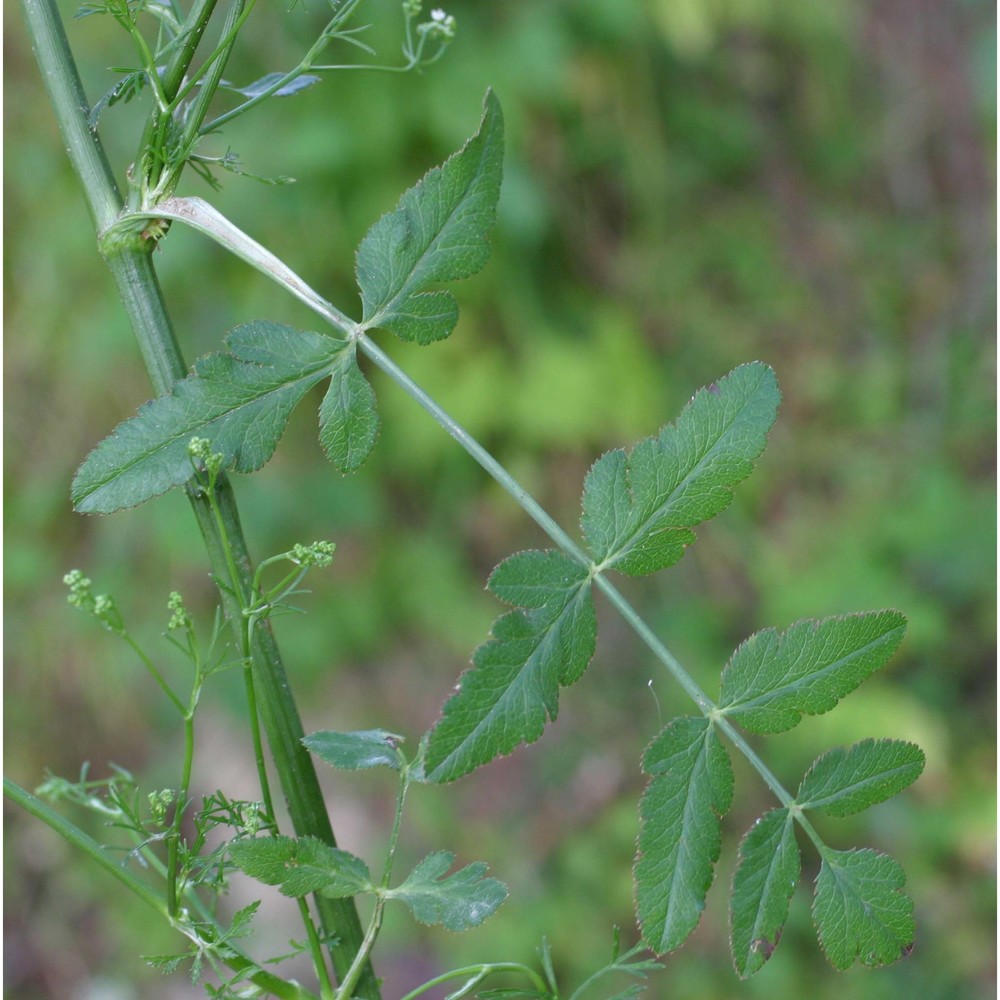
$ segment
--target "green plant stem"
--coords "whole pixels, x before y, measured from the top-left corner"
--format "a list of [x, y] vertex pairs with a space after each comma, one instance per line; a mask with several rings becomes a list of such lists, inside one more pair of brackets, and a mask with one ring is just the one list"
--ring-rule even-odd
[[29, 35], [47, 92], [54, 109], [71, 163], [87, 193], [87, 205], [96, 228], [100, 231], [112, 224], [119, 214], [121, 199], [111, 169], [96, 133], [91, 131], [87, 123], [89, 105], [72, 58], [62, 21], [53, 0], [21, 0]]
[[379, 895], [376, 899], [372, 916], [365, 934], [364, 938], [351, 967], [342, 978], [334, 1000], [350, 1000], [354, 995], [355, 986], [359, 979], [380, 931], [385, 907], [385, 898]]
[[194, 715], [199, 700], [202, 683], [201, 663], [195, 662], [196, 675], [188, 707], [183, 715], [184, 735], [184, 755], [180, 785], [177, 793], [170, 833], [167, 844], [168, 854], [166, 869], [167, 891], [167, 907], [171, 916], [176, 916], [178, 903], [177, 892], [177, 862], [182, 820], [187, 803], [194, 758]]
[[[171, 924], [176, 929], [190, 938], [190, 932], [170, 916], [159, 893], [124, 867], [95, 840], [78, 827], [15, 782], [5, 777], [3, 782], [4, 794], [13, 802], [51, 828], [65, 840], [83, 852], [102, 869], [124, 885]], [[316, 1000], [315, 996], [301, 987], [264, 971], [249, 974], [249, 980], [280, 1000]], [[254, 963], [236, 950], [228, 941], [227, 948], [233, 953], [224, 963], [236, 973], [254, 969]], [[205, 921], [213, 924], [213, 931], [221, 938], [223, 931], [213, 921]]]
[[635, 956], [649, 950], [645, 944], [641, 943], [624, 954], [614, 959], [612, 964], [606, 966], [596, 971], [573, 991], [567, 1000], [578, 1000], [594, 985], [606, 976], [618, 973], [628, 973], [630, 967], [625, 964]]
[[144, 37], [137, 27], [133, 17], [129, 16], [125, 25], [143, 65], [150, 87], [154, 94], [159, 111], [164, 114], [168, 108], [168, 101], [157, 69], [155, 57], [149, 48]]
[[362, 333], [356, 336], [359, 349], [378, 367], [432, 416], [435, 421], [502, 487], [562, 550], [583, 565], [589, 567], [592, 562], [585, 553], [544, 509], [507, 471], [483, 446], [443, 409], [433, 398], [398, 367], [369, 337]]
[[229, 575], [229, 588], [240, 606], [240, 649], [248, 711], [248, 717], [259, 784], [264, 808], [272, 818], [276, 817], [266, 765], [255, 686], [253, 676], [253, 660], [252, 637], [255, 621], [248, 617], [249, 606], [254, 602], [253, 583], [247, 591], [245, 579], [241, 578], [216, 495], [217, 476], [213, 476], [205, 490], [206, 496], [215, 522], [217, 534], [224, 550], [225, 562]]
[[319, 37], [296, 67], [284, 74], [262, 92], [247, 100], [231, 110], [220, 115], [207, 124], [200, 124], [198, 134], [204, 135], [214, 131], [229, 121], [243, 114], [272, 96], [282, 88], [313, 68], [312, 61], [330, 42], [337, 27], [350, 17], [359, 4], [361, 0], [351, 0], [328, 23]]
[[[54, 0], [21, 0], [29, 34], [71, 162], [80, 179], [90, 211], [99, 234], [110, 228], [122, 209], [122, 202], [100, 141], [87, 125], [88, 105]], [[294, 829], [299, 836], [311, 835], [334, 847], [336, 843], [312, 760], [300, 741], [305, 734], [273, 634], [266, 625], [255, 630], [253, 638], [253, 666], [263, 724]], [[162, 395], [187, 369], [170, 322], [151, 258], [152, 243], [133, 234], [102, 244], [102, 250], [117, 285], [155, 391]], [[207, 550], [212, 571], [218, 580], [225, 579], [227, 546], [248, 589], [252, 577], [251, 564], [229, 480], [221, 476], [216, 487], [222, 529], [216, 525], [211, 508], [199, 488], [186, 490]], [[364, 937], [353, 899], [330, 900], [318, 896], [316, 903], [338, 977], [349, 969]], [[366, 962], [355, 993], [366, 1000], [379, 1000], [380, 992], [371, 964]], [[237, 631], [241, 625], [241, 611], [237, 599], [223, 588], [220, 592], [226, 615]]]
[[[185, 98], [198, 86], [203, 86], [203, 78], [213, 71], [216, 61], [221, 58], [227, 60], [237, 36], [254, 8], [256, 0], [233, 0], [241, 9], [233, 17], [234, 7], [230, 6], [230, 15], [227, 19], [227, 23], [214, 50], [208, 55], [200, 67], [189, 75], [178, 92], [174, 97], [171, 106], [172, 110], [176, 109]], [[197, 134], [197, 128], [188, 131], [189, 136]], [[204, 118], [198, 118], [196, 125], [200, 126]], [[218, 83], [212, 92], [213, 96]], [[221, 81], [221, 72], [218, 77]]]
[[151, 660], [127, 631], [121, 631], [120, 636], [139, 658], [156, 683], [183, 717], [187, 710], [181, 699], [174, 692]]
[[[171, 115], [175, 107], [175, 99], [217, 3], [217, 0], [198, 0], [190, 10], [182, 26], [183, 40], [167, 66], [162, 82], [163, 90], [170, 106], [162, 113], [153, 112], [148, 116], [141, 135], [135, 158], [137, 164], [143, 165], [149, 152], [154, 146], [162, 147]], [[142, 189], [147, 179], [144, 175], [134, 178], [129, 194], [130, 208], [138, 208]]]
[[207, 115], [208, 109], [220, 84], [225, 67], [232, 52], [239, 31], [255, 5], [255, 0], [250, 0], [246, 3], [242, 0], [230, 0], [222, 32], [222, 39], [217, 49], [210, 58], [208, 71], [201, 83], [197, 98], [194, 100], [185, 129], [185, 146], [193, 146], [199, 135], [199, 128]]
[[304, 897], [300, 897], [296, 900], [300, 914], [300, 918], [305, 928], [314, 969], [319, 981], [321, 1000], [334, 1000], [334, 990], [319, 936], [307, 901]]
[[[389, 887], [405, 802], [410, 783], [409, 766], [402, 768], [400, 773], [394, 812], [394, 816], [389, 838], [380, 886], [383, 891]], [[355, 961], [360, 971], [361, 963], [373, 948], [381, 928], [386, 900], [382, 894], [377, 894], [372, 917], [363, 942]], [[335, 1000], [350, 1000], [354, 981], [351, 969], [344, 978]]]
[[182, 818], [187, 805], [194, 755], [194, 713], [199, 698], [201, 685], [200, 664], [196, 668], [198, 672], [189, 707], [184, 716], [184, 757], [181, 780], [174, 809], [171, 833], [168, 844], [167, 879], [168, 894], [167, 899], [168, 911], [175, 916], [177, 908], [177, 858]]
[[382, 889], [388, 889], [389, 887], [405, 802], [410, 783], [409, 765], [401, 771], [395, 806], [393, 823], [390, 833], [381, 882]]
[[427, 981], [405, 995], [399, 1000], [413, 1000], [435, 987], [458, 978], [469, 977], [468, 982], [456, 993], [448, 994], [453, 1000], [465, 995], [491, 975], [507, 972], [524, 975], [531, 980], [539, 995], [545, 997], [550, 995], [544, 980], [530, 967], [517, 963], [485, 963], [483, 964], [464, 967], [450, 971]]
[[168, 65], [163, 78], [163, 88], [168, 100], [173, 101], [181, 85], [203, 36], [218, 0], [196, 0], [181, 27], [182, 40]]
[[[502, 465], [425, 391], [404, 372], [366, 335], [364, 326], [353, 321], [321, 296], [276, 256], [248, 236], [210, 205], [197, 198], [172, 198], [158, 205], [155, 213], [136, 213], [137, 220], [166, 218], [184, 222], [202, 232], [275, 281], [349, 338], [355, 340], [360, 350], [428, 413], [522, 508], [564, 552], [590, 570], [596, 586], [604, 593], [655, 656], [695, 702], [703, 714], [722, 730], [745, 756], [782, 803], [788, 807], [795, 800], [741, 735], [718, 711], [717, 707], [614, 585], [605, 578], [589, 557]], [[814, 841], [819, 844], [818, 836], [802, 815], [796, 812], [796, 818]], [[131, 223], [125, 220], [111, 232]]]

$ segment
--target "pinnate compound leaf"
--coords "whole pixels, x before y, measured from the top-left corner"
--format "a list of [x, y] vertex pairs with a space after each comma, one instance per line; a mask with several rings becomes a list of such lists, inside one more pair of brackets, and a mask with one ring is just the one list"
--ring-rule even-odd
[[440, 851], [429, 855], [420, 862], [400, 886], [385, 893], [386, 897], [399, 900], [408, 906], [416, 920], [427, 925], [440, 924], [452, 931], [463, 931], [479, 925], [496, 911], [506, 898], [509, 891], [503, 883], [491, 877], [484, 877], [488, 865], [481, 862], [471, 864], [445, 877], [455, 858], [452, 852]]
[[721, 848], [720, 819], [728, 810], [732, 800], [733, 776], [730, 760], [707, 718], [685, 717], [672, 720], [646, 750], [643, 760], [643, 771], [653, 776], [643, 795], [640, 807], [641, 827], [634, 873], [638, 914], [644, 941], [659, 955], [677, 949], [698, 925]]
[[358, 770], [385, 766], [399, 771], [406, 763], [398, 744], [402, 742], [402, 737], [383, 730], [370, 730], [344, 733], [331, 731], [316, 732], [302, 739], [303, 746], [332, 766], [342, 770]]
[[783, 633], [769, 628], [754, 634], [737, 648], [722, 674], [720, 709], [746, 729], [758, 733], [778, 733], [798, 725], [803, 715], [827, 712], [871, 674], [885, 664], [902, 641], [907, 619], [898, 611], [886, 610], [813, 620], [799, 620]]
[[187, 447], [192, 437], [208, 438], [214, 452], [223, 454], [225, 467], [241, 472], [257, 471], [271, 456], [294, 408], [308, 390], [331, 372], [338, 355], [349, 347], [346, 340], [263, 321], [255, 321], [232, 330], [226, 342], [230, 352], [207, 355], [195, 364], [193, 374], [177, 382], [171, 392], [142, 406], [136, 416], [119, 425], [112, 434], [97, 445], [76, 473], [71, 490], [76, 510], [89, 513], [109, 513], [141, 503], [187, 481], [194, 473]]
[[637, 444], [629, 454], [618, 448], [595, 462], [586, 479], [583, 500], [582, 528], [595, 562], [631, 575], [647, 574], [677, 562], [695, 537], [692, 527], [722, 512], [732, 500], [732, 488], [750, 474], [753, 463], [765, 447], [767, 434], [774, 421], [780, 396], [772, 369], [760, 362], [740, 366], [718, 382], [697, 392], [674, 424], [667, 425], [660, 433]]
[[546, 721], [557, 717], [559, 687], [571, 684], [581, 676], [593, 656], [596, 639], [596, 622], [588, 570], [556, 550], [520, 552], [503, 561], [494, 571], [487, 586], [500, 597], [523, 608], [505, 614], [493, 624], [492, 638], [473, 652], [473, 667], [462, 675], [459, 689], [444, 706], [442, 717], [430, 733], [424, 767], [429, 782], [451, 781], [490, 761], [540, 737]]
[[500, 105], [492, 91], [487, 91], [480, 131], [442, 165], [435, 168], [402, 196], [395, 210], [376, 221], [359, 246], [355, 268], [363, 302], [363, 325], [367, 328], [387, 328], [402, 339], [426, 344], [449, 336], [457, 321], [458, 312], [454, 297], [447, 291], [427, 291], [428, 285], [469, 277], [483, 267], [489, 256], [488, 238], [494, 223], [502, 175], [503, 123]]
[[245, 874], [267, 885], [278, 886], [282, 894], [296, 898], [311, 893], [337, 898], [373, 890], [370, 873], [364, 861], [347, 851], [331, 847], [314, 837], [306, 836], [297, 840], [284, 835], [233, 841], [229, 848], [230, 859]]
[[845, 851], [825, 851], [816, 884], [813, 912], [821, 946], [833, 966], [841, 970], [849, 968], [858, 957], [865, 966], [873, 967], [889, 964], [910, 952], [915, 931], [912, 902], [901, 890], [905, 883], [905, 873], [899, 864], [889, 856], [868, 849]]
[[379, 422], [374, 391], [358, 366], [356, 358], [356, 349], [353, 345], [337, 354], [330, 370], [331, 382], [320, 408], [320, 442], [331, 462], [343, 473], [354, 472], [367, 460], [374, 446], [379, 430]]
[[741, 978], [746, 978], [760, 970], [770, 957], [778, 942], [788, 914], [789, 902], [801, 876], [801, 860], [794, 833], [794, 822], [788, 809], [771, 810], [759, 818], [742, 841], [739, 852], [739, 863], [734, 878], [730, 903], [731, 919], [731, 943], [734, 965]]
[[800, 785], [796, 799], [802, 809], [816, 809], [833, 816], [847, 816], [864, 810], [893, 796], [913, 783], [923, 771], [925, 760], [924, 752], [916, 745], [903, 741], [888, 739], [868, 739], [846, 748], [836, 748], [821, 755], [811, 766]]

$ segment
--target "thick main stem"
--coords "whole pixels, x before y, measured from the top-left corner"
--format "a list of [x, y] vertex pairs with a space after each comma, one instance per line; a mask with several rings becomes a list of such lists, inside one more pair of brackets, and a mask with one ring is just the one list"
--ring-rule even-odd
[[[35, 53], [71, 161], [80, 178], [96, 228], [102, 233], [120, 216], [122, 201], [100, 141], [87, 125], [88, 105], [54, 0], [21, 0]], [[301, 743], [304, 731], [272, 631], [266, 626], [255, 629], [252, 646], [254, 679], [259, 698], [260, 714], [293, 827], [299, 836], [312, 835], [334, 846], [335, 840], [311, 758]], [[161, 395], [188, 371], [173, 330], [150, 256], [153, 243], [135, 234], [101, 246], [119, 290], [155, 391]], [[215, 579], [227, 579], [227, 546], [235, 559], [243, 593], [239, 596], [220, 589], [225, 614], [237, 630], [242, 623], [240, 596], [248, 600], [252, 581], [252, 567], [230, 483], [221, 476], [215, 491], [221, 518], [217, 526], [208, 499], [198, 490], [188, 489], [188, 496], [206, 546]], [[317, 907], [326, 935], [332, 940], [331, 953], [338, 978], [351, 967], [364, 936], [353, 900], [317, 899]], [[377, 1000], [381, 995], [371, 964], [367, 964], [356, 986], [356, 996]]]

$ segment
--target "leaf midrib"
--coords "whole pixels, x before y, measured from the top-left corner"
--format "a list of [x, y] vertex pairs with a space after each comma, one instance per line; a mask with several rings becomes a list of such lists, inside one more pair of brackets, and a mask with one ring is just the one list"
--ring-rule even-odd
[[[378, 305], [374, 314], [361, 325], [365, 328], [377, 328], [384, 319], [395, 312], [397, 304], [411, 296], [406, 291], [420, 265], [433, 251], [457, 213], [464, 204], [472, 185], [483, 175], [489, 145], [484, 134], [481, 130], [471, 141], [483, 137], [483, 149], [474, 172], [463, 189], [461, 196], [450, 211], [436, 234], [419, 255], [396, 289], [388, 298]], [[413, 209], [409, 206], [396, 211], [405, 211], [408, 226]], [[437, 169], [442, 172], [448, 161]], [[464, 150], [455, 155], [461, 156]]]
[[[819, 670], [812, 671], [792, 682], [764, 691], [750, 699], [720, 705], [719, 709], [727, 714], [733, 714], [757, 707], [772, 707], [770, 703], [779, 698], [798, 691], [802, 688], [826, 676], [831, 672], [843, 667], [849, 661], [865, 654], [890, 639], [895, 632], [905, 629], [905, 625], [899, 624], [878, 636], [864, 646], [855, 649]], [[803, 709], [796, 709], [802, 715]]]
[[782, 810], [785, 814], [779, 829], [779, 835], [775, 849], [770, 854], [764, 873], [763, 885], [758, 897], [759, 901], [750, 930], [748, 944], [749, 952], [744, 958], [744, 967], [749, 967], [753, 953], [753, 943], [762, 937], [762, 929], [770, 922], [765, 900], [772, 897], [774, 888], [779, 885], [779, 878], [784, 858], [785, 843], [793, 821], [787, 810]]
[[[575, 587], [566, 591], [567, 597], [559, 611], [550, 624], [538, 633], [538, 638], [530, 653], [499, 697], [494, 702], [489, 711], [480, 719], [472, 730], [432, 770], [430, 776], [434, 781], [434, 775], [446, 770], [457, 759], [461, 762], [461, 758], [470, 744], [474, 744], [481, 731], [495, 718], [498, 708], [508, 697], [511, 691], [523, 677], [528, 666], [535, 658], [539, 650], [564, 620], [568, 611], [589, 583], [585, 577]], [[557, 674], [556, 680], [557, 688], [560, 687]]]
[[867, 776], [859, 780], [854, 780], [848, 785], [843, 786], [840, 790], [833, 793], [827, 794], [820, 798], [812, 797], [803, 802], [798, 803], [801, 809], [817, 809], [857, 794], [876, 784], [885, 782], [897, 775], [908, 771], [919, 766], [919, 761], [911, 760]]
[[[157, 445], [144, 451], [132, 461], [114, 467], [109, 474], [102, 478], [89, 491], [74, 495], [74, 501], [78, 505], [125, 475], [137, 466], [152, 460], [156, 456], [193, 432], [201, 428], [239, 412], [243, 408], [304, 381], [312, 380], [314, 384], [332, 373], [334, 361], [330, 358], [314, 368], [304, 369], [295, 377], [262, 393], [255, 395], [232, 407], [225, 409], [208, 419], [202, 418], [185, 425], [185, 429], [162, 441]], [[252, 364], [237, 359], [238, 364]], [[197, 378], [202, 377], [196, 372], [192, 377]], [[141, 413], [130, 419], [139, 419]]]
[[688, 844], [688, 834], [697, 819], [694, 804], [698, 780], [710, 782], [708, 767], [709, 739], [713, 731], [709, 726], [699, 737], [700, 746], [692, 764], [682, 816], [681, 832], [676, 845], [675, 862], [661, 936], [661, 945], [666, 944], [668, 927], [677, 921], [677, 912], [680, 907], [680, 900], [675, 904], [678, 894], [676, 890], [681, 874], [680, 853], [683, 849], [690, 866], [691, 853]]

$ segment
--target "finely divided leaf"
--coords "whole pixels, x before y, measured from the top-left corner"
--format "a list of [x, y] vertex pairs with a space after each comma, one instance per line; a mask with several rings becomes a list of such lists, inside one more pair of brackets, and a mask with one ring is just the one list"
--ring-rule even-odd
[[821, 946], [832, 964], [838, 969], [848, 969], [858, 957], [864, 965], [872, 967], [889, 964], [910, 952], [915, 931], [912, 901], [900, 891], [905, 883], [905, 875], [900, 865], [889, 856], [868, 849], [825, 852], [816, 885], [813, 912]]
[[292, 411], [310, 387], [329, 374], [338, 354], [348, 348], [345, 340], [257, 320], [234, 330], [226, 339], [230, 354], [211, 354], [197, 361], [192, 375], [176, 383], [171, 392], [142, 406], [137, 415], [121, 424], [91, 452], [78, 471], [72, 484], [72, 498], [77, 511], [92, 513], [107, 513], [137, 505], [187, 481], [194, 472], [187, 448], [192, 437], [208, 438], [214, 452], [224, 454], [224, 465], [239, 472], [256, 471], [271, 457]]
[[778, 733], [798, 725], [803, 715], [827, 712], [871, 674], [886, 663], [901, 642], [907, 624], [904, 616], [896, 611], [888, 610], [815, 620], [801, 620], [782, 633], [769, 628], [755, 634], [738, 647], [723, 672], [719, 708], [753, 733]]
[[331, 847], [314, 837], [306, 836], [296, 840], [286, 835], [233, 841], [229, 848], [229, 854], [233, 863], [246, 874], [264, 884], [278, 886], [283, 895], [297, 897], [312, 893], [337, 898], [374, 890], [366, 863], [347, 851]]
[[357, 770], [383, 766], [398, 770], [405, 766], [406, 761], [398, 746], [403, 738], [383, 730], [370, 730], [345, 733], [330, 731], [317, 732], [303, 738], [303, 745], [331, 766], [344, 770]]
[[685, 717], [672, 720], [648, 748], [643, 758], [643, 769], [653, 776], [642, 798], [640, 809], [642, 823], [634, 872], [638, 913], [644, 940], [657, 954], [677, 949], [698, 924], [721, 847], [720, 820], [732, 803], [733, 775], [730, 760], [706, 717]]
[[330, 370], [331, 382], [320, 408], [320, 442], [331, 462], [343, 473], [353, 472], [365, 462], [373, 448], [380, 428], [374, 393], [371, 386], [358, 367], [356, 356], [356, 348], [352, 346], [338, 354]]
[[[229, 84], [224, 84], [225, 88], [253, 99], [264, 93], [287, 74], [272, 72], [244, 87], [238, 88]], [[308, 74], [302, 74], [276, 90], [271, 96], [278, 97], [290, 96], [300, 92], [320, 82], [321, 78], [317, 76]]]
[[834, 749], [818, 757], [803, 778], [796, 799], [802, 809], [817, 809], [833, 816], [847, 816], [886, 800], [906, 788], [921, 775], [925, 762], [924, 752], [912, 743], [889, 739], [868, 739], [847, 748]]
[[789, 901], [798, 883], [801, 872], [800, 854], [795, 840], [793, 819], [788, 809], [775, 809], [760, 817], [744, 838], [739, 849], [739, 864], [734, 876], [731, 899], [731, 945], [735, 967], [741, 978], [746, 978], [760, 970], [770, 957], [778, 942], [788, 914]]
[[426, 778], [435, 782], [451, 781], [520, 745], [539, 739], [547, 718], [556, 719], [559, 687], [577, 681], [593, 656], [596, 638], [596, 623], [589, 575], [582, 565], [555, 551], [531, 551], [512, 555], [495, 569], [487, 586], [503, 599], [523, 608], [502, 616], [493, 626], [492, 638], [473, 653], [473, 667], [462, 675], [459, 691], [444, 705], [443, 715], [430, 734], [425, 761]]
[[141, 956], [146, 963], [152, 967], [160, 970], [165, 974], [170, 974], [176, 972], [182, 964], [190, 958], [190, 954], [186, 953], [181, 955], [145, 955]]
[[99, 119], [104, 109], [120, 102], [127, 103], [143, 91], [147, 82], [147, 74], [145, 70], [136, 70], [127, 73], [114, 84], [92, 107], [86, 121], [92, 131], [96, 131]]
[[494, 223], [502, 173], [503, 123], [500, 106], [492, 91], [487, 91], [481, 128], [462, 148], [403, 195], [396, 209], [375, 223], [359, 246], [355, 268], [362, 297], [364, 328], [386, 328], [402, 338], [425, 344], [449, 336], [457, 321], [458, 310], [453, 296], [447, 291], [427, 291], [428, 285], [469, 277], [483, 267], [489, 256], [488, 238]]
[[386, 897], [397, 899], [406, 904], [419, 922], [430, 925], [440, 924], [452, 931], [462, 931], [477, 926], [494, 913], [507, 897], [507, 888], [499, 880], [483, 877], [488, 866], [481, 862], [471, 864], [444, 878], [455, 857], [452, 852], [440, 851], [429, 855], [420, 862], [400, 886], [385, 893]]
[[675, 563], [695, 537], [692, 527], [720, 513], [731, 503], [733, 487], [747, 477], [766, 444], [766, 435], [773, 423], [780, 397], [773, 371], [761, 362], [740, 366], [717, 383], [697, 392], [675, 423], [635, 446], [629, 454], [618, 448], [597, 461], [586, 478], [581, 525], [595, 562], [634, 575], [646, 574]]

